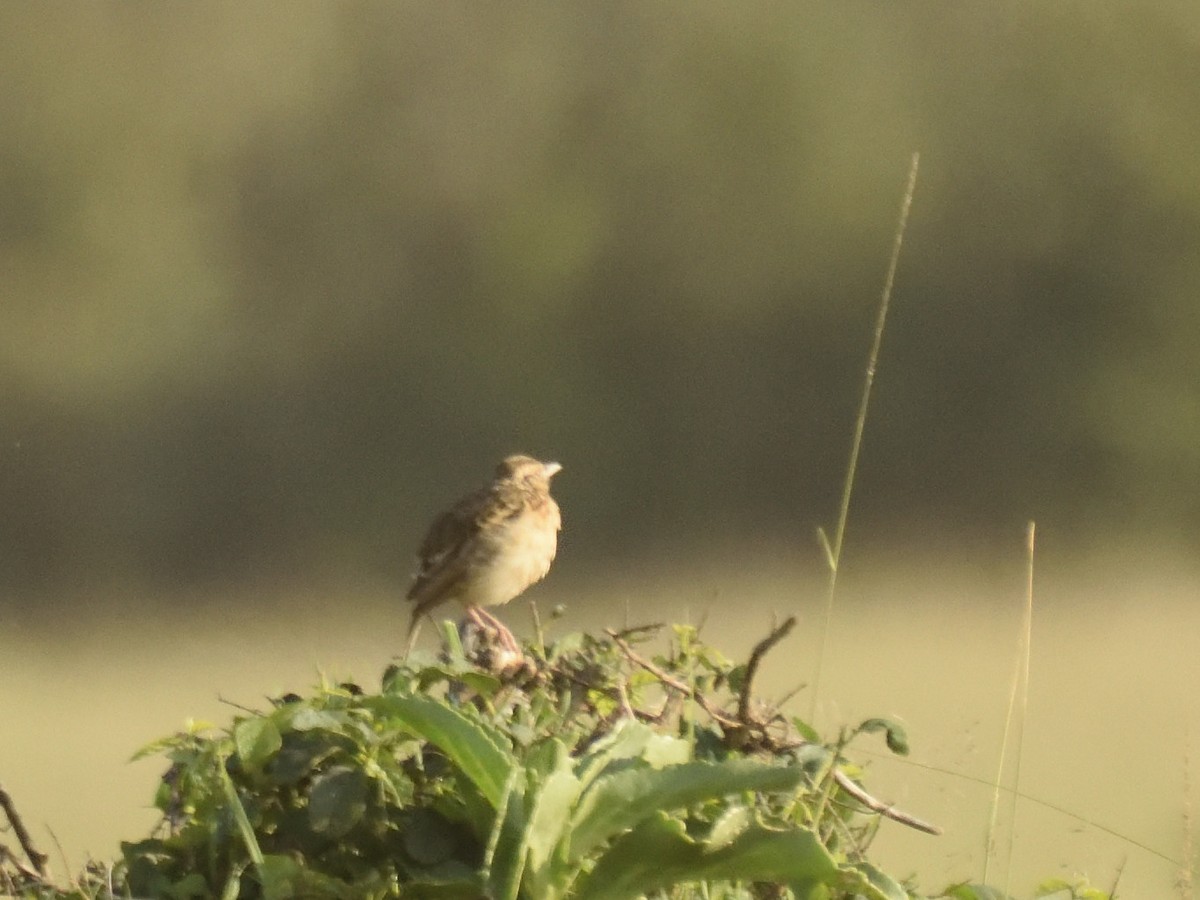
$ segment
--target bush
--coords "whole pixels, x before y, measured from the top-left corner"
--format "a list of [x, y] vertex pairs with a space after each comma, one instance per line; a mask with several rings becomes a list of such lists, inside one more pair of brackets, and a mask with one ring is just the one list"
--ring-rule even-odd
[[[164, 816], [153, 837], [123, 844], [119, 864], [85, 873], [70, 890], [58, 891], [26, 871], [3, 869], [0, 887], [23, 896], [198, 898], [445, 898], [449, 900], [619, 900], [623, 898], [907, 898], [916, 894], [871, 864], [867, 852], [881, 813], [932, 833], [938, 829], [875, 802], [858, 784], [844, 748], [859, 733], [881, 733], [892, 752], [907, 753], [903, 732], [892, 722], [871, 718], [833, 743], [821, 743], [805, 723], [762, 705], [751, 692], [762, 656], [790, 630], [791, 619], [757, 646], [746, 664], [735, 665], [686, 627], [568, 635], [552, 644], [529, 646], [525, 660], [500, 660], [488, 646], [468, 654], [447, 622], [447, 652], [389, 667], [376, 694], [352, 684], [320, 684], [309, 697], [288, 694], [261, 711], [246, 710], [225, 730], [194, 730], [157, 741], [138, 755], [163, 754], [170, 762], [154, 801]], [[958, 885], [950, 895], [967, 899], [998, 895], [972, 885]]]

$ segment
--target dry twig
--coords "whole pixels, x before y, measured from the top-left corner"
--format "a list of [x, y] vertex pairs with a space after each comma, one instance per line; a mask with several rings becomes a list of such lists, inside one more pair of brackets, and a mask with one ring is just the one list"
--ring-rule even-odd
[[761, 724], [751, 720], [751, 702], [753, 694], [753, 683], [763, 658], [770, 650], [790, 633], [796, 624], [796, 616], [789, 616], [766, 637], [756, 644], [748, 661], [744, 680], [739, 697], [738, 710], [738, 719], [746, 726]]
[[[38, 877], [43, 880], [47, 878], [47, 866], [48, 856], [37, 850], [30, 835], [17, 811], [10, 795], [1, 783], [0, 785], [0, 806], [4, 811], [22, 849]], [[6, 851], [9, 859], [25, 873], [24, 869], [11, 853]]]
[[659, 666], [639, 655], [619, 633], [611, 628], [605, 631], [626, 657], [632, 662], [650, 672], [663, 684], [695, 700], [710, 717], [724, 727], [738, 727], [740, 723], [716, 707], [705, 697], [687, 684], [662, 670]]

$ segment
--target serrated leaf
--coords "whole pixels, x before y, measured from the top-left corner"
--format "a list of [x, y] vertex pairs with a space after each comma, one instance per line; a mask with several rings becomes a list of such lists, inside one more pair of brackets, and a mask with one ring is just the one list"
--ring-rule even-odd
[[366, 809], [368, 782], [366, 775], [360, 770], [346, 766], [337, 766], [314, 778], [309, 795], [308, 816], [310, 824], [314, 831], [336, 839], [348, 833], [360, 820]]
[[524, 769], [514, 765], [504, 787], [489, 842], [484, 864], [484, 876], [488, 888], [486, 895], [497, 900], [516, 900], [525, 866], [528, 833], [525, 795], [526, 785]]
[[578, 804], [572, 819], [570, 847], [570, 860], [578, 862], [598, 845], [633, 827], [653, 813], [675, 809], [745, 791], [790, 791], [802, 782], [805, 773], [798, 767], [773, 766], [745, 759], [735, 759], [718, 763], [692, 762], [657, 770], [645, 768], [628, 769], [599, 778]]
[[581, 781], [586, 785], [599, 775], [612, 763], [619, 760], [636, 758], [642, 754], [646, 746], [655, 735], [654, 730], [647, 725], [633, 720], [625, 719], [617, 723], [609, 733], [596, 740], [576, 765], [576, 772]]
[[550, 896], [549, 885], [564, 867], [554, 865], [555, 859], [565, 855], [571, 811], [579, 796], [583, 786], [572, 770], [572, 762], [564, 747], [559, 743], [560, 753], [557, 767], [546, 779], [537, 792], [527, 829], [526, 842], [528, 861], [527, 893], [535, 897]]
[[717, 817], [709, 831], [705, 844], [709, 853], [727, 846], [743, 833], [753, 821], [753, 812], [744, 805], [736, 804], [727, 809]]
[[772, 830], [754, 823], [729, 843], [717, 849], [689, 838], [681, 822], [658, 812], [612, 844], [592, 870], [577, 881], [572, 894], [573, 900], [630, 900], [676, 884], [725, 880], [766, 881], [790, 884], [797, 896], [808, 896], [817, 885], [832, 885], [838, 876], [837, 864], [813, 833], [804, 829]]
[[373, 699], [367, 705], [380, 713], [399, 719], [409, 730], [438, 747], [473, 784], [495, 810], [500, 804], [510, 772], [516, 762], [498, 732], [468, 718], [462, 713], [432, 698], [408, 696], [385, 696]]
[[234, 727], [234, 742], [241, 764], [250, 770], [261, 770], [273, 754], [278, 751], [282, 744], [282, 739], [279, 729], [270, 717], [243, 720]]

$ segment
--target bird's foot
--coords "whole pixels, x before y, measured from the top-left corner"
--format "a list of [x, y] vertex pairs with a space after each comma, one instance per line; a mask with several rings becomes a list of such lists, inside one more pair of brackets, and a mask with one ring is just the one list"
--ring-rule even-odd
[[502, 622], [482, 608], [470, 607], [467, 611], [468, 618], [480, 634], [487, 636], [487, 646], [480, 647], [477, 656], [485, 668], [497, 673], [507, 675], [533, 668], [531, 660], [526, 657], [518, 640]]

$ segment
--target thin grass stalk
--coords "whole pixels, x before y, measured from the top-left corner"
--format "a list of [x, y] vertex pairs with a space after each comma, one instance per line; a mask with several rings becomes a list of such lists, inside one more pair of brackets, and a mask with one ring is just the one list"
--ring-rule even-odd
[[1034, 560], [1036, 524], [1031, 521], [1027, 529], [1027, 566], [1026, 601], [1020, 638], [1018, 644], [996, 775], [994, 780], [981, 883], [988, 884], [990, 863], [994, 849], [1003, 779], [1008, 749], [1016, 721], [1019, 734], [1016, 743], [1014, 770], [1014, 783], [1010, 790], [1010, 832], [1006, 858], [1004, 878], [1005, 882], [1004, 893], [1008, 893], [1008, 882], [1010, 878], [1017, 804], [1019, 789], [1024, 727], [1028, 704], [1029, 663], [1030, 658], [1032, 627]]
[[915, 189], [919, 163], [919, 153], [913, 152], [884, 286], [881, 295], [872, 344], [868, 359], [847, 469], [833, 540], [831, 544], [822, 528], [817, 531], [824, 550], [830, 574], [817, 653], [817, 660], [811, 695], [810, 724], [815, 718], [826, 651], [831, 626], [840, 560], [856, 473], [875, 374], [897, 268]]
[[1195, 900], [1194, 885], [1194, 840], [1193, 785], [1191, 774], [1192, 760], [1190, 728], [1185, 734], [1185, 752], [1183, 778], [1183, 823], [1182, 860], [1176, 882], [1181, 900]]

